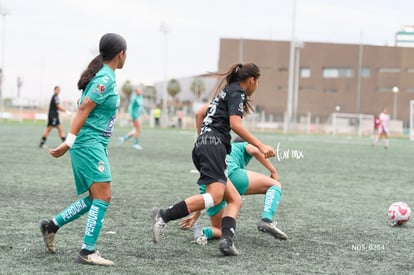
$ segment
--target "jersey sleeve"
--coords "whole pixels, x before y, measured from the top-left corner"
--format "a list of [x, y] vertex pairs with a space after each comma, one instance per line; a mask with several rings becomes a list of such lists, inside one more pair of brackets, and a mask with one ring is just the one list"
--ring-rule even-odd
[[108, 96], [110, 96], [110, 92], [112, 87], [115, 83], [107, 76], [101, 76], [103, 77], [96, 78], [92, 80], [88, 88], [88, 91], [86, 92], [86, 96], [93, 101], [98, 105], [103, 103]]
[[59, 105], [60, 101], [59, 102], [59, 98], [56, 94], [56, 96], [54, 96], [54, 100], [55, 106]]
[[228, 114], [229, 116], [233, 115], [237, 115], [241, 117], [243, 117], [244, 103], [245, 105], [246, 99], [246, 95], [243, 91], [239, 90], [235, 91], [234, 91], [229, 94], [228, 103]]

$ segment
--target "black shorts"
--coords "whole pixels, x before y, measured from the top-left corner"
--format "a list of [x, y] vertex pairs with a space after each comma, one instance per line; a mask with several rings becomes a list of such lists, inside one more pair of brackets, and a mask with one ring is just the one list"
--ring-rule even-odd
[[50, 126], [55, 127], [59, 125], [60, 123], [59, 117], [48, 116], [50, 117], [48, 117], [48, 121], [47, 125], [48, 127]]
[[216, 182], [220, 182], [226, 184], [227, 180], [226, 146], [223, 143], [219, 142], [213, 137], [208, 137], [202, 140], [199, 138], [196, 143], [192, 152], [192, 156], [193, 162], [195, 166], [200, 173], [200, 176], [197, 182], [199, 184], [210, 184]]

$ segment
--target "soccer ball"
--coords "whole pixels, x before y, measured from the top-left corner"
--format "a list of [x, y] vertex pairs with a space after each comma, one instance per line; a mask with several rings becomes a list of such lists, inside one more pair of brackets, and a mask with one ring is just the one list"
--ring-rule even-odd
[[395, 202], [389, 207], [388, 212], [388, 217], [391, 222], [392, 227], [393, 226], [402, 225], [406, 223], [411, 219], [412, 215], [411, 209], [410, 208], [406, 203], [402, 202]]

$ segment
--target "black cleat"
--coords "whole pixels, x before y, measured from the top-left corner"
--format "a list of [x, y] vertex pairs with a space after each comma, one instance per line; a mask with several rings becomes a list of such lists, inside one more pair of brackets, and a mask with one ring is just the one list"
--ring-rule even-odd
[[223, 255], [228, 256], [237, 256], [240, 254], [239, 252], [234, 245], [233, 241], [231, 239], [225, 238], [221, 238], [219, 241], [219, 249]]

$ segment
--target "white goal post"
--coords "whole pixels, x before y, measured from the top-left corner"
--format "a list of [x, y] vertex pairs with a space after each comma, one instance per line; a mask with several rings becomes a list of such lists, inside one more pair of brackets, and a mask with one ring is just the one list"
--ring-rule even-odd
[[374, 116], [367, 114], [359, 114], [337, 113], [332, 113], [331, 119], [332, 121], [332, 128], [331, 130], [333, 135], [340, 134], [357, 135], [361, 136], [362, 135], [372, 135], [374, 130]]
[[410, 103], [410, 121], [409, 128], [410, 126], [409, 130], [410, 140], [413, 141], [414, 141], [414, 100], [411, 100]]

